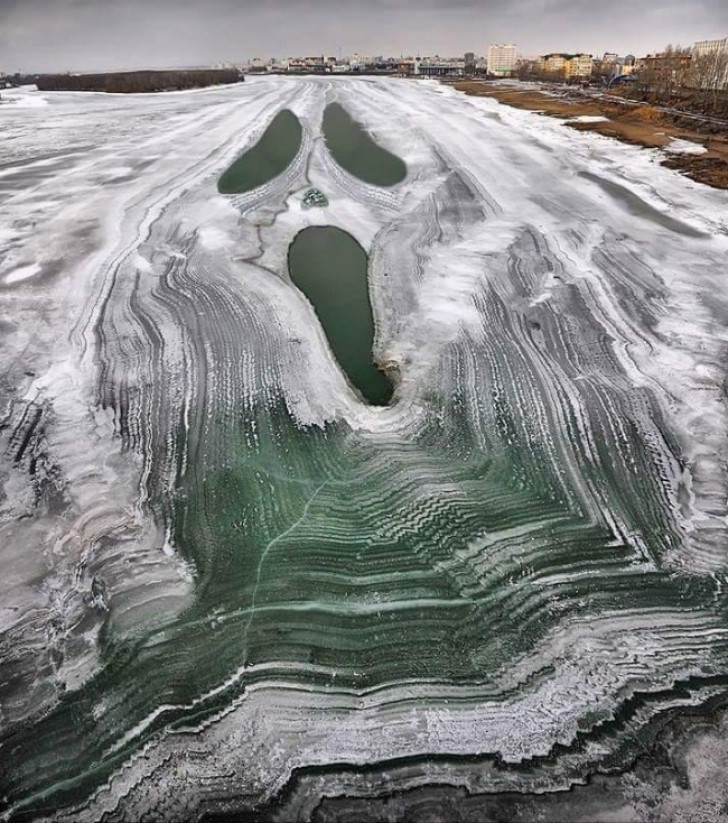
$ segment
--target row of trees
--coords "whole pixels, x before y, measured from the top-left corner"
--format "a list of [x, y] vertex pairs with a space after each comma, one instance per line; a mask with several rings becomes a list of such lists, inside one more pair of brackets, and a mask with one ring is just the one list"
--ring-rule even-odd
[[689, 87], [692, 76], [692, 49], [670, 44], [659, 54], [645, 58], [644, 64], [636, 74], [636, 80], [635, 89], [640, 93], [651, 96], [655, 100], [666, 101], [672, 99], [683, 90]]
[[572, 83], [580, 83], [585, 81], [600, 82], [606, 83], [614, 74], [614, 64], [594, 60], [591, 75], [587, 77], [578, 74], [566, 79], [566, 71], [546, 71], [542, 69], [540, 61], [524, 61], [519, 64], [516, 71], [516, 76], [522, 80], [530, 80], [553, 83], [562, 83], [566, 81]]
[[33, 79], [40, 91], [100, 91], [112, 93], [138, 93], [177, 90], [238, 82], [244, 79], [241, 73], [235, 69], [201, 69], [201, 70], [167, 71], [142, 71], [96, 74], [73, 75], [69, 74], [55, 75], [40, 75]]
[[[660, 54], [644, 58], [635, 70], [629, 88], [628, 96], [660, 103], [686, 106], [717, 114], [728, 114], [728, 48], [700, 52], [678, 45], [668, 45]], [[565, 82], [564, 72], [550, 73], [542, 71], [539, 61], [522, 62], [517, 71], [519, 79], [561, 83]], [[590, 78], [573, 77], [572, 82], [581, 82], [586, 79], [606, 84], [613, 78], [617, 68], [614, 64], [595, 61]]]
[[705, 110], [721, 113], [728, 111], [728, 49], [717, 49], [701, 53], [694, 53], [692, 49], [670, 44], [658, 55], [646, 58], [644, 66], [636, 73], [635, 91], [642, 96], [656, 101], [669, 102], [677, 102], [687, 100], [697, 103]]

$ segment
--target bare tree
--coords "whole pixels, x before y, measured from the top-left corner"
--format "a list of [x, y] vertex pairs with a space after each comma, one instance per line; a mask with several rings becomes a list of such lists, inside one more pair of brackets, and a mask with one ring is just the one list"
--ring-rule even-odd
[[690, 85], [692, 54], [691, 49], [676, 45], [668, 44], [662, 52], [656, 55], [646, 58], [645, 65], [640, 71], [637, 78], [637, 88], [645, 96], [655, 100], [670, 101], [680, 94]]
[[725, 108], [728, 104], [728, 49], [717, 49], [692, 56], [691, 83], [703, 100], [706, 107], [715, 111]]

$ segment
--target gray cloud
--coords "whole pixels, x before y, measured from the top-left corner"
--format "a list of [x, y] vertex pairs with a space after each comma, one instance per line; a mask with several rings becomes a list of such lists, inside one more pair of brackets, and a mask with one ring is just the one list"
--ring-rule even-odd
[[639, 3], [629, 0], [598, 3], [593, 0], [512, 0], [507, 5], [497, 0], [256, 0], [13, 0], [0, 0], [0, 70], [83, 70], [192, 65], [309, 53], [357, 52], [368, 54], [459, 54], [469, 49], [484, 54], [489, 42], [516, 42], [525, 55], [554, 50], [614, 51], [639, 54], [657, 50], [669, 41], [690, 44], [693, 40], [728, 35], [728, 4], [723, 0], [662, 0]]

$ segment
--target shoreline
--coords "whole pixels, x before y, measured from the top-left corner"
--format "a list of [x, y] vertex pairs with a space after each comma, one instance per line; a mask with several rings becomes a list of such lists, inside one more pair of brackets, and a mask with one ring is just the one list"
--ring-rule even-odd
[[459, 81], [447, 85], [470, 96], [490, 97], [506, 105], [565, 120], [565, 126], [581, 131], [590, 131], [630, 144], [652, 149], [662, 149], [664, 155], [660, 160], [661, 164], [678, 171], [693, 180], [720, 189], [728, 189], [728, 131], [709, 123], [703, 124], [697, 123], [691, 127], [678, 123], [679, 117], [659, 110], [649, 105], [632, 105], [611, 99], [569, 96], [557, 96], [533, 87], [520, 88], [514, 85], [497, 85], [487, 81]]

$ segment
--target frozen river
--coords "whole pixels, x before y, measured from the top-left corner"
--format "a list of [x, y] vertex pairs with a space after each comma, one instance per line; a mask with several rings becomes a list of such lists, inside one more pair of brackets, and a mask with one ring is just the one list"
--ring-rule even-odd
[[[248, 812], [281, 820], [410, 819], [418, 809], [442, 818], [480, 820], [493, 803], [511, 819], [562, 818], [564, 789], [591, 782], [568, 797], [596, 819], [678, 819], [680, 810], [721, 801], [707, 763], [728, 760], [725, 736], [692, 730], [728, 700], [728, 193], [706, 188], [658, 165], [656, 154], [567, 128], [560, 121], [468, 97], [428, 81], [256, 77], [238, 86], [149, 96], [5, 91], [0, 105], [0, 799], [14, 819], [216, 820], [216, 815]], [[390, 406], [368, 406], [340, 369], [312, 306], [288, 277], [291, 241], [308, 226], [333, 226], [349, 233], [368, 255], [374, 358], [396, 377]], [[390, 188], [362, 182], [339, 166], [328, 151], [321, 129], [325, 106], [338, 102], [380, 145], [406, 162], [406, 178]], [[218, 178], [284, 108], [303, 126], [295, 157], [278, 177], [243, 194], [219, 194]], [[638, 765], [656, 745], [691, 751], [660, 770]], [[328, 205], [304, 208], [303, 195], [313, 187]], [[678, 759], [689, 772], [692, 791], [677, 787]]]

